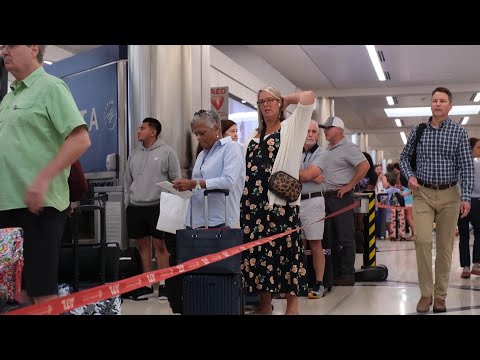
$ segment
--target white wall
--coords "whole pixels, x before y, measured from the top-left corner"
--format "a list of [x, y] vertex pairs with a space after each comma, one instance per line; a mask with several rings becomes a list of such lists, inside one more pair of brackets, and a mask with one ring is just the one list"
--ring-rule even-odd
[[285, 77], [265, 60], [251, 51], [247, 46], [241, 45], [220, 45], [215, 47], [224, 54], [258, 78], [264, 80], [267, 84], [265, 85], [272, 85], [278, 87], [283, 93], [288, 94], [302, 90]]
[[262, 58], [252, 53], [247, 47], [240, 45], [230, 45], [226, 46], [211, 46], [210, 51], [210, 82], [212, 87], [225, 86], [229, 86], [229, 92], [243, 99], [252, 104], [256, 104], [258, 90], [264, 87], [273, 85], [280, 89], [281, 93], [285, 95], [301, 90], [282, 75], [270, 65]]

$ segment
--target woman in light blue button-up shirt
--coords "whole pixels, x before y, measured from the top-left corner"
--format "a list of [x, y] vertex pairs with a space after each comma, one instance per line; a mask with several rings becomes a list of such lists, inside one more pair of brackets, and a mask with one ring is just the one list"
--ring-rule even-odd
[[204, 212], [205, 208], [204, 189], [229, 189], [229, 194], [227, 201], [227, 219], [225, 219], [225, 200], [223, 194], [211, 194], [208, 198], [208, 227], [222, 226], [239, 227], [240, 211], [240, 199], [244, 188], [245, 162], [241, 145], [234, 141], [230, 136], [222, 137], [221, 121], [217, 112], [208, 110], [201, 110], [195, 113], [191, 121], [191, 128], [203, 150], [199, 154], [196, 160], [192, 174], [192, 179], [179, 179], [173, 183], [175, 188], [181, 191], [193, 190], [193, 195], [190, 200], [185, 221], [186, 225], [193, 228], [204, 227], [206, 223]]

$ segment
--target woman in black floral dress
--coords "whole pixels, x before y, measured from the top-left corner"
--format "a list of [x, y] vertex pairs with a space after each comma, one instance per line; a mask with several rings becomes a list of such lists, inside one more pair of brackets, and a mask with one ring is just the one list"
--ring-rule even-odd
[[[268, 191], [267, 185], [271, 174], [276, 171], [282, 170], [297, 178], [300, 164], [301, 152], [313, 110], [314, 94], [308, 91], [282, 97], [279, 91], [273, 87], [268, 87], [259, 91], [258, 98], [259, 127], [250, 137], [244, 145], [246, 156], [246, 171], [245, 186], [241, 202], [241, 226], [244, 230], [244, 243], [280, 233], [299, 226], [299, 201], [288, 203]], [[307, 287], [306, 270], [304, 266], [304, 251], [299, 231], [245, 251], [242, 256], [242, 270], [249, 292], [260, 292], [261, 302], [255, 313], [262, 314], [272, 314], [272, 293], [286, 293], [287, 301], [286, 314], [298, 314], [298, 296], [306, 295]], [[289, 104], [298, 104], [297, 108], [289, 118], [283, 121], [283, 111]], [[289, 144], [281, 147], [282, 143]], [[262, 138], [264, 143], [260, 143]]]

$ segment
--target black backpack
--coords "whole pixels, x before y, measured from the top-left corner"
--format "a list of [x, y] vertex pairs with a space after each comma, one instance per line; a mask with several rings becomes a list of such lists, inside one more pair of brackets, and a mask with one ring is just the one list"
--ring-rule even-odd
[[[420, 123], [418, 127], [416, 134], [413, 151], [412, 156], [410, 160], [410, 164], [413, 171], [416, 171], [416, 168], [417, 146], [428, 124], [424, 123]], [[400, 177], [400, 182], [402, 186], [407, 187], [408, 187], [408, 178], [407, 180], [401, 172]]]

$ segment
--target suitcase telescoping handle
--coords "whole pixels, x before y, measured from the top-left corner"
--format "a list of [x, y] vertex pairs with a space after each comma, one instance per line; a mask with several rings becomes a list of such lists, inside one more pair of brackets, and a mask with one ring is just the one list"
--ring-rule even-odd
[[101, 260], [100, 269], [101, 281], [105, 284], [106, 258], [106, 219], [105, 208], [101, 206], [95, 205], [82, 205], [75, 208], [73, 212], [73, 225], [74, 229], [73, 234], [73, 240], [74, 244], [73, 248], [74, 268], [74, 290], [78, 292], [79, 286], [79, 231], [78, 216], [83, 212], [92, 212], [96, 210], [100, 211], [101, 234], [100, 239], [100, 262]]
[[210, 189], [204, 191], [205, 201], [205, 226], [206, 230], [208, 227], [208, 195], [211, 193], [223, 193], [225, 196], [225, 226], [227, 222], [227, 197], [229, 194], [229, 190], [227, 189]]

